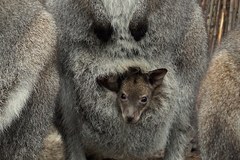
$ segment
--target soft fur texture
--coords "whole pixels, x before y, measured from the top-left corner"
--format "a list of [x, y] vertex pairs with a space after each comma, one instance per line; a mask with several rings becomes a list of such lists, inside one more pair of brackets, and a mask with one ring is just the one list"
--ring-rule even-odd
[[59, 87], [59, 79], [56, 67], [56, 57], [55, 53], [56, 41], [56, 29], [54, 21], [50, 14], [46, 12], [38, 1], [30, 0], [0, 0], [0, 60], [1, 64], [0, 67], [0, 159], [7, 160], [31, 160], [37, 158], [38, 152], [41, 148], [43, 139], [50, 125], [53, 115], [56, 97]]
[[43, 148], [39, 157], [39, 160], [64, 160], [64, 156], [63, 154], [64, 152], [63, 147], [63, 143], [60, 135], [55, 128], [52, 128], [49, 133], [47, 137], [44, 140], [44, 144]]
[[[187, 134], [191, 129], [190, 118], [195, 102], [196, 88], [206, 68], [208, 60], [207, 51], [207, 37], [200, 8], [195, 0], [107, 0], [48, 0], [47, 7], [54, 14], [59, 31], [58, 49], [62, 68], [61, 72], [61, 88], [59, 102], [60, 108], [57, 112], [57, 124], [65, 142], [66, 156], [68, 160], [86, 159], [86, 155], [94, 154], [106, 158], [125, 159], [144, 159], [161, 149], [166, 148], [165, 160], [181, 160], [188, 140]], [[96, 78], [101, 75], [122, 73], [132, 66], [139, 66], [144, 72], [160, 68], [165, 68], [169, 71], [164, 79], [165, 89], [165, 96], [159, 97], [151, 103], [151, 109], [144, 113], [138, 123], [133, 125], [126, 124], [122, 119], [121, 114], [116, 106], [116, 94], [97, 85]]]
[[215, 52], [211, 61], [210, 66], [206, 75], [201, 85], [200, 92], [198, 97], [199, 119], [199, 139], [201, 154], [203, 160], [239, 160], [240, 158], [240, 87], [240, 26], [235, 30], [230, 32], [220, 45]]

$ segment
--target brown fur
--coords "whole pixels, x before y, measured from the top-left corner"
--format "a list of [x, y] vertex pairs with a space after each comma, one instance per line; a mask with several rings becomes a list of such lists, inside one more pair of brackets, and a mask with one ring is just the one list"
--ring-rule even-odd
[[236, 30], [229, 33], [229, 34], [215, 53], [213, 57], [208, 70], [206, 76], [202, 82], [198, 98], [199, 120], [199, 138], [202, 157], [203, 160], [240, 160], [240, 153], [239, 155], [240, 148], [240, 81], [240, 30]]
[[56, 130], [55, 128], [51, 130], [49, 134], [45, 139], [44, 142], [44, 146], [42, 151], [39, 157], [39, 160], [64, 160], [64, 154], [63, 143], [60, 135]]
[[159, 97], [159, 92], [161, 92], [161, 88], [163, 84], [163, 79], [168, 70], [164, 69], [158, 69], [151, 71], [147, 73], [143, 73], [139, 68], [132, 68], [130, 67], [129, 71], [120, 76], [113, 75], [105, 77], [98, 77], [97, 82], [108, 89], [117, 93], [117, 101], [122, 114], [124, 120], [128, 123], [136, 123], [140, 118], [142, 113], [150, 107], [151, 101], [154, 97], [154, 96], [158, 95]]

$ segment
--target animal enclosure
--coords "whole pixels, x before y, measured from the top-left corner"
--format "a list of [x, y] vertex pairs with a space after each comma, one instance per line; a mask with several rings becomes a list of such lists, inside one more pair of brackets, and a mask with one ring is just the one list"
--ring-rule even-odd
[[206, 26], [209, 37], [209, 49], [210, 53], [212, 53], [215, 47], [220, 43], [222, 38], [226, 33], [234, 28], [240, 21], [240, 0], [199, 0], [200, 4], [202, 7], [206, 20]]

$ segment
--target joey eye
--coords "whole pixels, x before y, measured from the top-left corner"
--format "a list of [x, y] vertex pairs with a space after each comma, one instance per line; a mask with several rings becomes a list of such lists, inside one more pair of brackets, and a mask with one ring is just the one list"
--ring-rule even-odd
[[149, 99], [145, 96], [141, 98], [140, 102], [142, 103], [146, 103], [148, 100]]
[[122, 93], [124, 94], [121, 94], [121, 99], [122, 101], [126, 101], [127, 99], [127, 98], [126, 94]]

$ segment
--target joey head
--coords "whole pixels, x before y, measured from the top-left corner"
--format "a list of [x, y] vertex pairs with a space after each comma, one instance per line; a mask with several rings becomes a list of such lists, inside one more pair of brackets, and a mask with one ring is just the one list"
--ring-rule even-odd
[[163, 79], [168, 70], [164, 69], [158, 69], [151, 71], [147, 73], [143, 73], [139, 68], [130, 68], [127, 72], [122, 75], [111, 75], [97, 78], [97, 83], [106, 88], [116, 93], [117, 95], [117, 103], [121, 110], [122, 116], [124, 120], [128, 123], [135, 123], [139, 121], [143, 112], [149, 108], [151, 103], [152, 97], [153, 96], [155, 91], [159, 89], [163, 83]]

